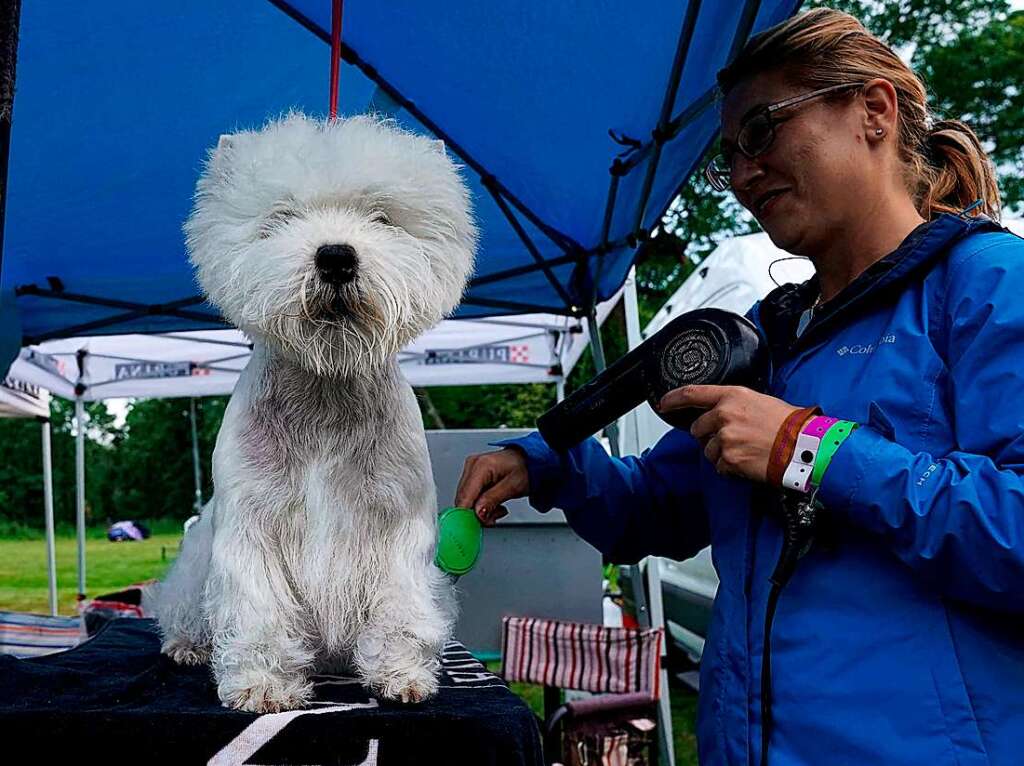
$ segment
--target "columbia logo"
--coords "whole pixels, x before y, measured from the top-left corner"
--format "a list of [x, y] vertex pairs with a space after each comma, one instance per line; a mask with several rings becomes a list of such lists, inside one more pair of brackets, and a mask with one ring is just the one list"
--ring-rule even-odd
[[895, 334], [888, 334], [879, 338], [876, 343], [864, 344], [844, 345], [836, 349], [836, 354], [840, 356], [844, 356], [848, 354], [860, 355], [861, 354], [872, 354], [879, 346], [889, 344], [894, 344], [896, 339]]

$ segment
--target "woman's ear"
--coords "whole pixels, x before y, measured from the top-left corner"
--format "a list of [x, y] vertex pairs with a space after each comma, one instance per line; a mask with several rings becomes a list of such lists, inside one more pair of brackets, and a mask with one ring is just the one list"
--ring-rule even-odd
[[882, 78], [876, 78], [866, 82], [862, 90], [864, 109], [864, 124], [865, 136], [869, 143], [878, 143], [883, 141], [897, 129], [898, 97], [894, 86], [890, 81]]

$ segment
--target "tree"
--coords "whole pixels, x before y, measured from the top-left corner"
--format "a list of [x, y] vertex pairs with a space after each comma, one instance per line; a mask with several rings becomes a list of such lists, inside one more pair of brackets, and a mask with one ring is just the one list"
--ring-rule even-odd
[[[126, 417], [124, 443], [119, 451], [115, 462], [119, 480], [116, 495], [119, 518], [186, 518], [193, 513], [194, 495], [194, 481], [189, 400], [185, 398], [139, 400], [132, 403]], [[226, 405], [227, 396], [196, 400], [197, 431], [204, 488], [203, 497], [207, 501], [212, 494], [211, 464], [213, 448]]]
[[[38, 422], [31, 419], [0, 420], [0, 519], [26, 526], [42, 528], [43, 524], [43, 508], [41, 434]], [[121, 443], [121, 435], [104, 403], [88, 403], [85, 408], [87, 436], [85, 443], [87, 519], [103, 519], [113, 511], [116, 477], [112, 461]], [[54, 396], [51, 400], [52, 452], [55, 520], [62, 524], [74, 524], [76, 511], [74, 404]]]

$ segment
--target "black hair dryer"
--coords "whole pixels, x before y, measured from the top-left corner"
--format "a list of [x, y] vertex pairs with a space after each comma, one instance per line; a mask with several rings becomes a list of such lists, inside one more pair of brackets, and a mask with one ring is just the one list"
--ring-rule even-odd
[[[566, 451], [629, 412], [645, 400], [654, 408], [667, 392], [687, 384], [739, 385], [762, 391], [767, 379], [768, 362], [766, 349], [757, 330], [749, 320], [735, 313], [713, 308], [705, 308], [686, 313], [674, 319], [659, 331], [540, 417], [537, 422], [538, 429], [547, 443], [556, 451]], [[676, 428], [688, 429], [703, 410], [692, 408], [658, 415]]]

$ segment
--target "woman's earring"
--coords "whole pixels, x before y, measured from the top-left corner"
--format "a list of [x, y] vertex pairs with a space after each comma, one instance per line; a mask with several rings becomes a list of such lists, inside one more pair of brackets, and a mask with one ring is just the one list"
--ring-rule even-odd
[[876, 128], [874, 132], [876, 136], [881, 137], [884, 133], [884, 129], [882, 128]]

